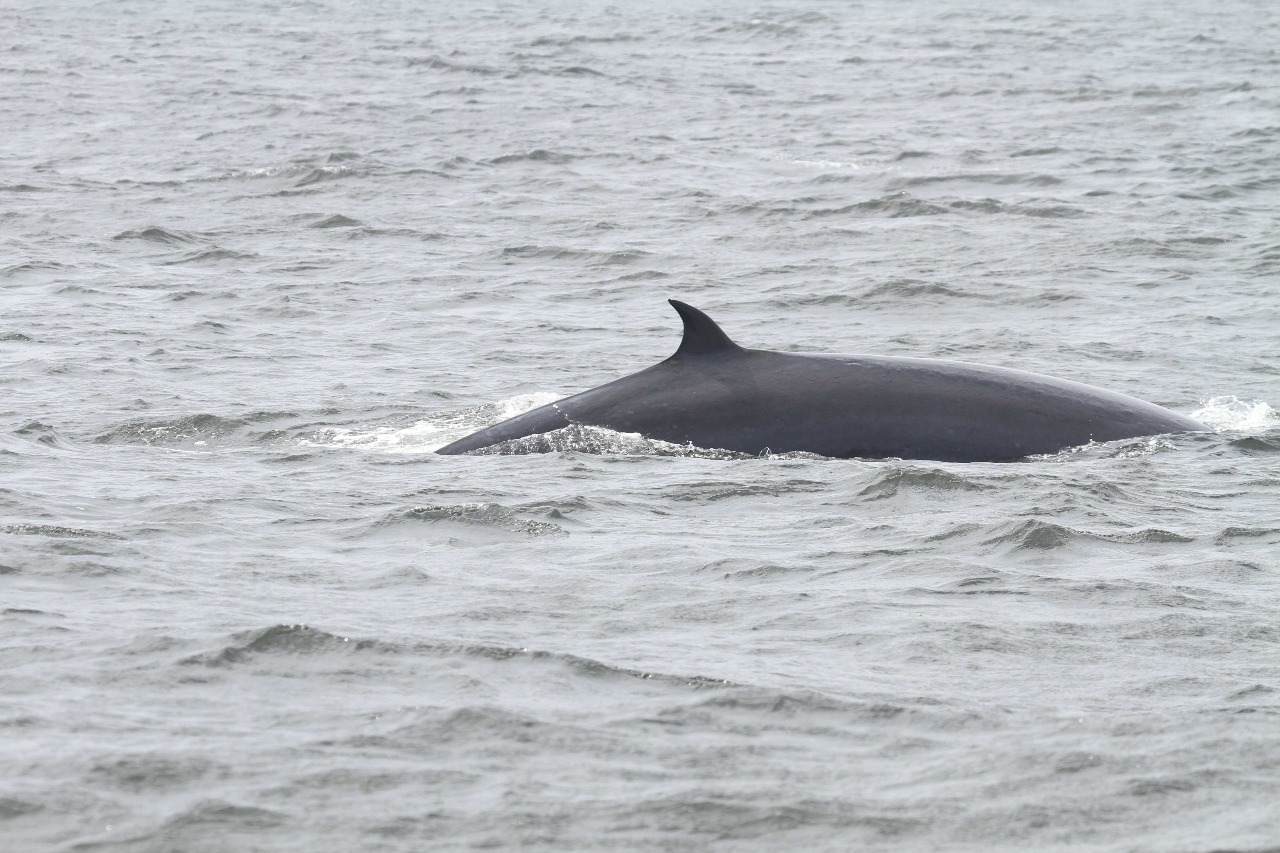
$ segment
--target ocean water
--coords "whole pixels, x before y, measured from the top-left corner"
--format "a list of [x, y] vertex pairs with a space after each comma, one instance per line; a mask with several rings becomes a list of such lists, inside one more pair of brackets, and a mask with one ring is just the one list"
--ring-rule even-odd
[[[1280, 9], [1265, 0], [1140, 3], [650, 3], [28, 2], [0, 6], [0, 851], [883, 850], [1263, 851], [1280, 849]], [[927, 356], [1019, 367], [1130, 393], [1206, 421], [1212, 434], [1135, 439], [1007, 465], [732, 456], [591, 429], [554, 437], [536, 453], [439, 457], [431, 451], [477, 428], [658, 362], [676, 348], [680, 326], [667, 297], [705, 309], [742, 345], [773, 350]]]

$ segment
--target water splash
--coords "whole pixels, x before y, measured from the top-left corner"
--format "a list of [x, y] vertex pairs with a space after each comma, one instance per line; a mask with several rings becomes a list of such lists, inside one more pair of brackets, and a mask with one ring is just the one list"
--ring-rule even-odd
[[1201, 408], [1192, 413], [1191, 417], [1199, 420], [1219, 432], [1263, 432], [1280, 426], [1280, 414], [1264, 401], [1255, 399], [1241, 399], [1234, 396], [1218, 396], [1204, 400]]
[[724, 450], [683, 445], [647, 438], [637, 433], [624, 433], [601, 427], [582, 425], [572, 425], [561, 429], [502, 442], [475, 451], [475, 455], [520, 455], [534, 453], [579, 452], [599, 455], [678, 456], [695, 458], [726, 459], [751, 458], [746, 454]]
[[430, 453], [476, 430], [502, 421], [559, 399], [559, 394], [542, 392], [520, 395], [500, 401], [455, 412], [442, 413], [406, 426], [331, 428], [320, 431], [300, 441], [302, 445], [364, 450], [385, 453]]

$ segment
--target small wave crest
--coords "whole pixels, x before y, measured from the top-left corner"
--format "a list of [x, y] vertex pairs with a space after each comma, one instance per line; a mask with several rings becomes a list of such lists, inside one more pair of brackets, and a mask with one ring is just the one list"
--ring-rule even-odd
[[1264, 401], [1255, 399], [1243, 399], [1233, 396], [1218, 396], [1204, 400], [1201, 408], [1190, 415], [1219, 432], [1263, 432], [1280, 426], [1280, 413]]
[[1176, 531], [1153, 527], [1142, 527], [1108, 530], [1092, 530], [1035, 518], [1022, 521], [1011, 521], [998, 524], [988, 530], [981, 544], [999, 549], [1010, 548], [1016, 551], [1043, 551], [1092, 545], [1175, 545], [1196, 542], [1195, 537]]
[[952, 492], [972, 492], [989, 490], [994, 487], [975, 479], [970, 479], [955, 473], [942, 469], [892, 466], [876, 471], [870, 482], [859, 492], [859, 496], [869, 501], [885, 499], [907, 494], [930, 494]]
[[263, 629], [240, 632], [232, 636], [232, 642], [216, 650], [183, 658], [181, 664], [214, 667], [224, 667], [242, 663], [260, 655], [330, 655], [337, 652], [346, 653], [373, 651], [383, 653], [397, 651], [395, 646], [378, 640], [360, 639], [326, 632], [304, 624], [278, 624]]
[[238, 632], [227, 637], [222, 644], [177, 660], [178, 666], [223, 669], [252, 664], [266, 664], [274, 661], [294, 672], [307, 657], [317, 661], [344, 659], [356, 655], [433, 657], [449, 661], [487, 662], [527, 667], [533, 665], [561, 667], [575, 676], [592, 681], [626, 679], [697, 691], [742, 686], [723, 678], [699, 675], [685, 675], [626, 666], [570, 653], [509, 646], [450, 642], [404, 642], [375, 638], [361, 638], [328, 631], [306, 624], [280, 624]]
[[118, 233], [112, 239], [116, 241], [137, 240], [171, 246], [189, 245], [201, 242], [201, 236], [194, 233], [180, 230], [175, 228], [167, 229], [159, 226], [151, 225]]
[[55, 538], [91, 538], [123, 541], [124, 537], [107, 532], [45, 524], [25, 524], [10, 524], [0, 525], [0, 532], [18, 535], [34, 535]]

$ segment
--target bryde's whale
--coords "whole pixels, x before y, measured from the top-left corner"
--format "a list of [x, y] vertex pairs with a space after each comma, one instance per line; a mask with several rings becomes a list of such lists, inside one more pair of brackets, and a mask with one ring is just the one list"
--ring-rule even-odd
[[903, 458], [952, 462], [1009, 461], [1086, 444], [1158, 434], [1209, 429], [1190, 418], [1135, 398], [1084, 384], [1018, 370], [925, 358], [809, 355], [746, 349], [734, 343], [708, 315], [679, 301], [669, 300], [685, 324], [682, 341], [673, 356], [647, 369], [541, 407], [476, 432], [437, 450], [441, 454], [458, 454], [574, 425], [596, 426], [673, 443], [753, 454], [804, 451], [836, 458]]

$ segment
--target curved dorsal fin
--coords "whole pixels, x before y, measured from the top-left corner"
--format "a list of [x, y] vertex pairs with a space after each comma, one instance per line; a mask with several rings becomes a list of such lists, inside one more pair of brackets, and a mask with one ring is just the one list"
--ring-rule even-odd
[[737, 352], [743, 350], [729, 338], [711, 318], [697, 309], [677, 300], [670, 299], [669, 302], [679, 314], [684, 324], [683, 338], [674, 356], [702, 355], [723, 352]]

